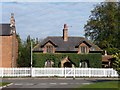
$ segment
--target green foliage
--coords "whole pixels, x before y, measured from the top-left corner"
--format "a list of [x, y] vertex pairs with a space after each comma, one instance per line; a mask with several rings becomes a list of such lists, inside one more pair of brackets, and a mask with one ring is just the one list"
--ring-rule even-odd
[[20, 42], [19, 43], [18, 57], [18, 67], [30, 67], [31, 65], [31, 61], [30, 63], [31, 57], [30, 59], [31, 55], [31, 52], [30, 54], [31, 48], [31, 43], [30, 45], [31, 41], [30, 36], [28, 36], [26, 41], [24, 43]]
[[118, 87], [119, 89], [119, 85], [118, 85], [120, 82], [120, 81], [116, 81], [118, 80], [114, 81], [110, 81], [98, 82], [92, 84], [79, 86], [78, 89], [73, 89], [76, 90], [119, 90]]
[[18, 44], [18, 55], [17, 66], [20, 66], [21, 59], [21, 55], [23, 51], [23, 47], [21, 39], [19, 34], [15, 35], [17, 36]]
[[117, 73], [118, 72], [120, 78], [120, 52], [118, 53], [117, 53], [114, 55], [112, 56], [115, 58], [115, 62], [113, 64], [113, 68], [116, 69]]
[[3, 86], [10, 84], [11, 83], [5, 82], [0, 82], [0, 87]]
[[[120, 49], [120, 43], [119, 45], [120, 41], [119, 39], [120, 37], [120, 2], [103, 2], [97, 5], [96, 6], [91, 12], [91, 14], [89, 20], [88, 20], [86, 25], [84, 26], [85, 30], [85, 36], [89, 38], [102, 49], [108, 50], [108, 54], [110, 50], [108, 49], [115, 48]], [[112, 53], [111, 51], [110, 53]]]
[[[28, 35], [26, 40], [23, 42], [22, 41], [18, 33], [17, 37], [18, 41], [18, 55], [17, 66], [20, 67], [30, 67], [31, 65], [31, 41], [33, 44], [33, 48], [37, 43], [38, 45], [38, 37], [35, 41], [35, 39], [31, 39], [30, 36], [31, 35]], [[34, 62], [33, 65], [35, 62], [34, 60]]]
[[59, 67], [59, 62], [60, 64], [61, 60], [67, 56], [68, 56], [72, 63], [77, 67], [79, 67], [80, 60], [81, 61], [88, 60], [89, 62], [89, 67], [94, 68], [101, 68], [102, 64], [102, 58], [101, 54], [92, 54], [94, 53], [90, 54], [69, 54], [71, 53], [65, 54], [48, 54], [38, 53], [34, 53], [33, 58], [33, 64], [34, 62], [33, 66], [36, 67], [44, 67], [45, 61], [48, 60], [52, 60], [54, 63], [54, 67]]
[[108, 48], [107, 50], [109, 55], [115, 54], [119, 52], [119, 49], [117, 48]]

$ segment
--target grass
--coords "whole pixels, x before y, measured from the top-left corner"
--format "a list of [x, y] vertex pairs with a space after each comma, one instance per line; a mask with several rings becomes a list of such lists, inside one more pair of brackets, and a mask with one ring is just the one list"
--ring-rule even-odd
[[120, 90], [120, 81], [107, 81], [103, 82], [99, 82], [92, 84], [80, 86], [74, 90], [83, 90], [81, 89], [86, 90], [91, 90], [89, 89], [94, 90]]
[[11, 83], [4, 82], [0, 82], [0, 86], [4, 86], [8, 84], [9, 84]]

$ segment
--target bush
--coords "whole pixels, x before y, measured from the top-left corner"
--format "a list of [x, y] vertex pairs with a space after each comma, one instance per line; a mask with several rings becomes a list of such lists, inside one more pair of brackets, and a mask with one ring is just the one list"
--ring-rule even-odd
[[67, 55], [73, 64], [74, 63], [75, 66], [78, 67], [79, 67], [79, 65], [80, 61], [84, 61], [84, 60], [89, 62], [89, 67], [92, 68], [101, 68], [102, 66], [102, 55], [97, 53], [87, 54], [73, 54], [69, 53], [65, 54], [48, 54], [38, 53], [34, 53], [33, 56], [33, 66], [36, 67], [44, 67], [44, 65], [47, 59], [48, 60], [52, 60], [54, 63], [54, 67], [59, 67], [59, 65], [62, 59], [66, 57]]
[[113, 54], [113, 58], [115, 58], [115, 60], [113, 64], [113, 67], [117, 72], [120, 78], [120, 51], [118, 54], [117, 52], [114, 56]]

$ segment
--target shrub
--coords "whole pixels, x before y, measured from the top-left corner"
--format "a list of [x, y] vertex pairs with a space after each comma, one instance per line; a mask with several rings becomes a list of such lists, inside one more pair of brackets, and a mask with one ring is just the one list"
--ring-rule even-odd
[[118, 54], [117, 52], [114, 56], [113, 54], [113, 58], [115, 58], [115, 60], [113, 64], [113, 67], [117, 72], [120, 78], [120, 51]]

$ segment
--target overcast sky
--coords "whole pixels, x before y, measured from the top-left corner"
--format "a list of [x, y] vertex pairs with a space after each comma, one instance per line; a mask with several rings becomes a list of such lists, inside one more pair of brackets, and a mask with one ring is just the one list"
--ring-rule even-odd
[[22, 39], [24, 40], [29, 35], [33, 38], [44, 38], [48, 36], [62, 36], [63, 30], [63, 25], [66, 23], [68, 26], [69, 30], [69, 36], [84, 36], [84, 24], [86, 24], [87, 20], [88, 20], [91, 13], [90, 11], [94, 8], [96, 4], [100, 3], [98, 2], [25, 2], [4, 2], [0, 8], [1, 9], [2, 7], [2, 12], [1, 10], [0, 13], [2, 13], [2, 21], [0, 21], [0, 23], [9, 23], [10, 21], [10, 14], [13, 13], [14, 13], [15, 17], [17, 33], [19, 33]]

